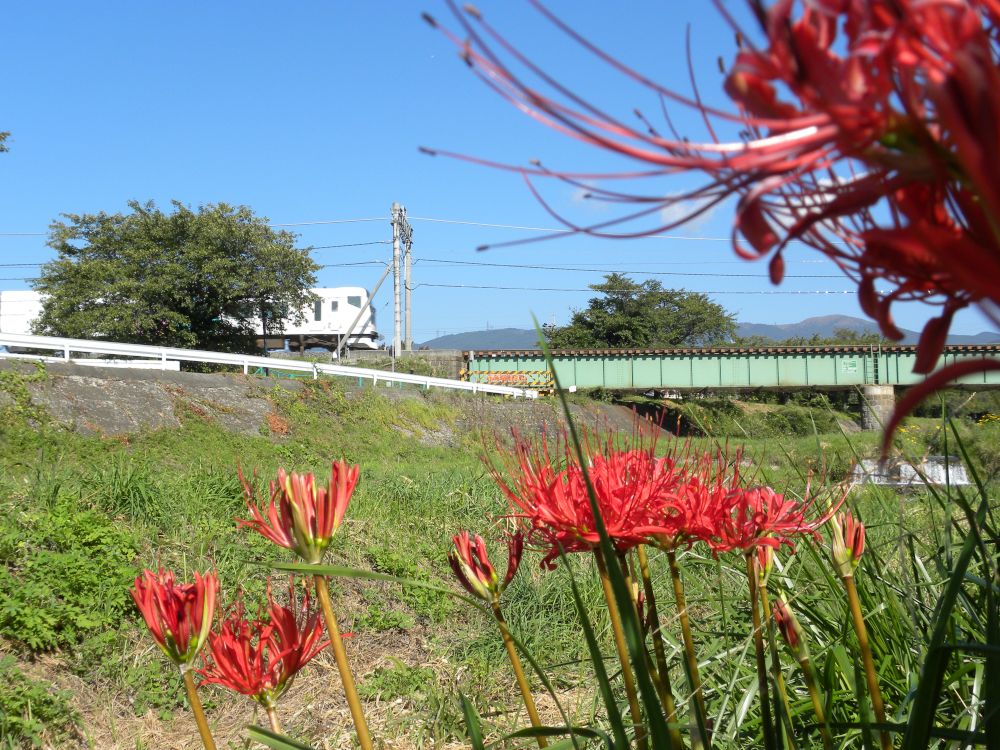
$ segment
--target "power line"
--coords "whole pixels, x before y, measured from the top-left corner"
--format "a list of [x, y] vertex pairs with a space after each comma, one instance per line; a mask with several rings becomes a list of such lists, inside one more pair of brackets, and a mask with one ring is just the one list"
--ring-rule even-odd
[[267, 224], [271, 227], [290, 227], [301, 226], [324, 225], [330, 225], [367, 222], [382, 221], [389, 221], [388, 217], [373, 217], [371, 218], [339, 219], [333, 220], [322, 220], [298, 222], [286, 223], [277, 223]]
[[[445, 224], [452, 224], [490, 228], [572, 235], [585, 233], [573, 229], [546, 227], [537, 227], [496, 223], [477, 222], [468, 220], [446, 219], [427, 217], [409, 217], [413, 220]], [[648, 239], [661, 239], [689, 241], [731, 242], [733, 237], [715, 237], [691, 235], [657, 234], [650, 234], [629, 239], [635, 240]], [[833, 242], [830, 244], [847, 244], [842, 242]], [[791, 240], [796, 243], [802, 243], [802, 240]]]
[[[603, 293], [626, 292], [634, 292], [634, 289], [625, 289], [595, 290], [591, 288], [561, 288], [482, 285], [421, 283], [415, 287], [451, 288], [468, 289], [485, 289], [525, 291], [568, 292], [590, 292], [599, 291]], [[734, 295], [835, 295], [857, 294], [856, 290], [805, 290], [801, 291], [787, 290], [745, 290], [741, 291], [729, 290], [684, 290], [693, 293], [701, 294]]]
[[[573, 235], [578, 233], [575, 230], [555, 227], [541, 227], [484, 222], [459, 219], [449, 219], [433, 217], [408, 217], [412, 220], [443, 224], [471, 226], [477, 227]], [[369, 217], [365, 218], [356, 218], [277, 223], [269, 223], [268, 227], [290, 227], [332, 225], [382, 221], [390, 222], [390, 217]], [[731, 237], [665, 234], [652, 234], [638, 239], [662, 239], [686, 241], [731, 242]], [[0, 237], [31, 236], [48, 236], [48, 233], [21, 232], [0, 232]]]
[[350, 262], [326, 264], [319, 265], [320, 269], [335, 267], [373, 266], [383, 266], [388, 265], [386, 262], [374, 260], [369, 261], [364, 261]]
[[386, 240], [382, 240], [378, 241], [373, 241], [353, 243], [349, 243], [320, 246], [311, 246], [305, 249], [313, 250], [322, 249], [354, 247], [376, 245], [384, 245], [391, 244], [391, 242]]
[[[416, 262], [427, 262], [441, 264], [469, 266], [479, 266], [559, 271], [580, 272], [603, 272], [608, 269], [592, 267], [574, 267], [528, 264], [516, 264], [479, 261], [468, 261], [428, 258], [421, 258]], [[640, 270], [627, 270], [621, 269], [619, 273], [634, 273], [661, 276], [714, 277], [725, 277], [752, 278], [765, 279], [769, 278], [766, 274], [701, 272], [644, 271]], [[840, 274], [786, 274], [783, 278], [815, 278], [838, 279], [845, 278]]]

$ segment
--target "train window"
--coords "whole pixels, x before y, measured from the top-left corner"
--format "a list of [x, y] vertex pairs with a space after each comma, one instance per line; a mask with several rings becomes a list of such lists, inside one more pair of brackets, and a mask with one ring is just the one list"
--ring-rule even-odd
[[347, 303], [352, 306], [360, 308], [361, 306], [361, 296], [347, 296]]
[[314, 304], [314, 320], [318, 322], [321, 321], [322, 311], [322, 300], [317, 300]]
[[330, 306], [331, 312], [337, 312], [339, 304], [337, 300], [333, 300], [332, 302], [331, 300]]

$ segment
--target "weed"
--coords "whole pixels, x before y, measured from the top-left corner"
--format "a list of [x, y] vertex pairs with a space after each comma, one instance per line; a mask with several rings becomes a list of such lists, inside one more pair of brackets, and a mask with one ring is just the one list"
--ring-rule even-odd
[[45, 682], [29, 678], [18, 668], [15, 658], [3, 655], [0, 659], [0, 735], [6, 743], [4, 747], [21, 748], [40, 747], [44, 744], [57, 743], [74, 735], [79, 718], [70, 705], [68, 694]]
[[128, 589], [136, 573], [134, 563], [136, 545], [132, 535], [116, 525], [104, 514], [84, 508], [69, 498], [61, 497], [52, 508], [42, 508], [31, 502], [6, 501], [0, 522], [0, 550], [4, 551], [0, 569], [0, 634], [37, 651], [73, 646], [89, 634], [117, 626], [127, 608]]
[[380, 667], [365, 678], [359, 689], [359, 694], [367, 699], [393, 700], [401, 697], [411, 702], [423, 698], [436, 679], [435, 672], [431, 668], [411, 666], [396, 658], [391, 658], [392, 665], [388, 667]]

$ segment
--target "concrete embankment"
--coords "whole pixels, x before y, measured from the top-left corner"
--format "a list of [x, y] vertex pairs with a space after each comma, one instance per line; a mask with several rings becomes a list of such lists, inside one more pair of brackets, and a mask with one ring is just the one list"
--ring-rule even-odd
[[[24, 397], [58, 423], [76, 431], [112, 436], [180, 427], [182, 415], [194, 413], [237, 433], [256, 434], [266, 427], [269, 415], [274, 414], [274, 389], [291, 392], [303, 389], [307, 381], [289, 378], [137, 370], [56, 364], [47, 365], [41, 370], [31, 363], [0, 360], [0, 405]], [[561, 407], [553, 399], [519, 400], [458, 392], [453, 393], [381, 386], [376, 391], [386, 399], [426, 399], [446, 404], [454, 411], [455, 421], [442, 431], [490, 429], [503, 433], [513, 427], [530, 434], [561, 422]], [[602, 424], [629, 430], [633, 418], [629, 409], [613, 405], [596, 403], [571, 407], [583, 424]], [[345, 390], [346, 398], [354, 398], [364, 389], [340, 378], [339, 383], [350, 383]]]

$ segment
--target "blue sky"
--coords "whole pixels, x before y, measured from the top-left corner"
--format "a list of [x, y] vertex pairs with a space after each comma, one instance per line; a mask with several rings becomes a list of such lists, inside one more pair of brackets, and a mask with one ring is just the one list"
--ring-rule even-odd
[[[477, 253], [476, 246], [545, 233], [474, 225], [495, 224], [546, 229], [557, 226], [515, 175], [417, 152], [422, 145], [522, 164], [533, 158], [566, 169], [619, 167], [604, 154], [570, 143], [520, 114], [475, 79], [445, 39], [419, 20], [422, 10], [444, 19], [448, 11], [440, 1], [383, 0], [320, 2], [35, 3], [24, 0], [7, 4], [0, 34], [0, 130], [11, 130], [10, 153], [0, 156], [0, 263], [41, 263], [53, 257], [41, 235], [59, 214], [124, 210], [129, 199], [248, 205], [277, 224], [291, 224], [322, 264], [341, 264], [320, 271], [319, 285], [373, 285], [390, 255], [389, 244], [324, 247], [389, 240], [388, 209], [394, 200], [406, 206], [414, 228], [414, 338], [417, 342], [445, 333], [489, 327], [528, 327], [531, 314], [561, 323], [591, 296], [588, 292], [478, 289], [476, 285], [584, 289], [612, 270], [630, 271], [637, 280], [655, 272], [665, 285], [707, 292], [746, 322], [781, 323], [821, 314], [861, 314], [852, 294], [792, 295], [767, 291], [851, 291], [852, 285], [811, 250], [788, 254], [788, 273], [832, 278], [799, 278], [771, 288], [763, 265], [737, 261], [728, 242], [732, 208], [718, 209], [705, 221], [670, 234], [690, 238], [606, 242], [575, 237]], [[704, 96], [722, 103], [716, 57], [731, 58], [732, 35], [708, 3], [634, 2], [552, 2], [553, 9], [602, 46], [669, 87], [689, 91], [684, 35], [690, 23], [695, 72]], [[512, 0], [478, 6], [507, 36], [582, 93], [624, 117], [636, 106], [655, 114], [660, 104], [587, 58], [523, 3]], [[598, 220], [603, 210], [563, 187], [551, 186], [546, 196], [580, 221]], [[26, 288], [35, 268], [2, 267], [0, 289]], [[599, 271], [548, 270], [448, 264], [454, 260], [593, 268]], [[990, 328], [977, 312], [966, 312], [954, 324], [955, 333], [973, 333]], [[375, 301], [382, 333], [392, 336], [388, 283]], [[897, 308], [897, 323], [919, 329], [929, 310], [914, 306]], [[682, 109], [671, 111], [681, 132], [701, 132], [695, 115]], [[654, 187], [666, 193], [685, 186], [666, 182]]]

